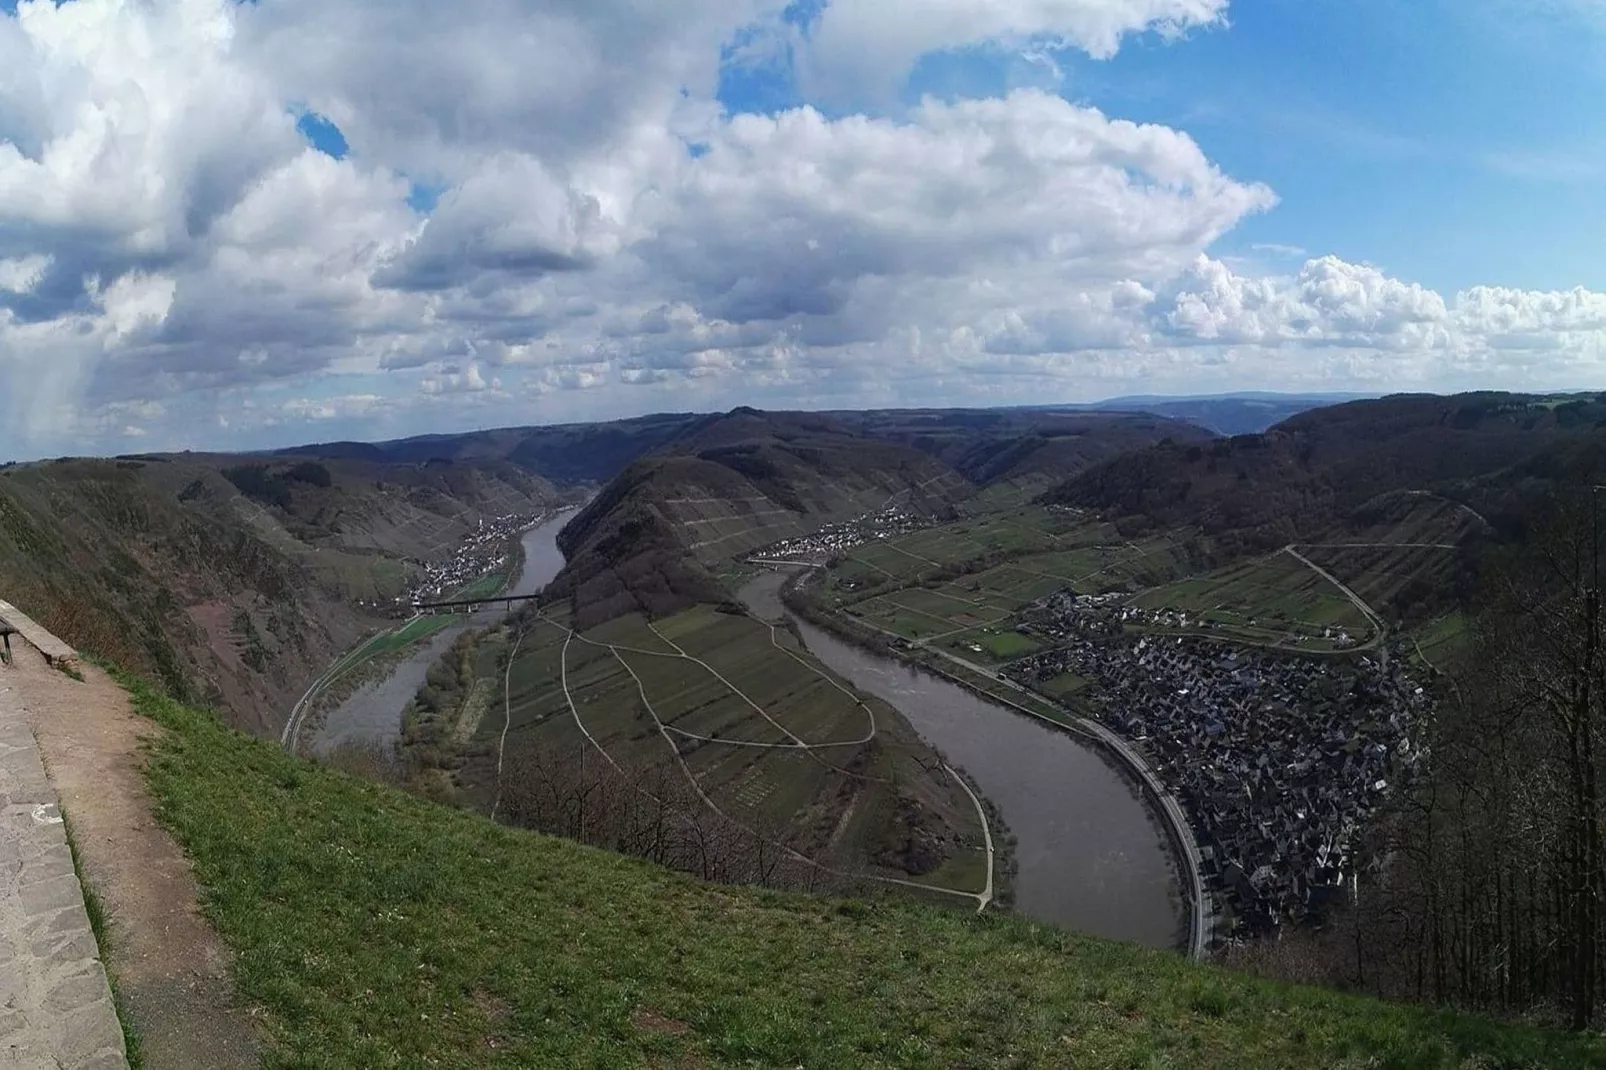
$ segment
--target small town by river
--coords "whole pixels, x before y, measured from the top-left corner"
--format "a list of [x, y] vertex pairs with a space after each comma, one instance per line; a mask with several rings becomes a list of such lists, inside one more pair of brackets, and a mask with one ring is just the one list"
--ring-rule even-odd
[[[425, 681], [428, 670], [466, 629], [493, 624], [506, 611], [501, 607], [461, 616], [461, 622], [443, 630], [415, 648], [382, 677], [366, 683], [328, 714], [313, 743], [313, 750], [321, 755], [347, 744], [391, 746], [399, 739], [403, 712]], [[523, 567], [507, 594], [518, 596], [535, 594], [559, 572], [565, 562], [556, 542], [558, 534], [575, 512], [568, 508], [522, 533], [520, 540], [523, 551]]]
[[[1095, 751], [1075, 737], [994, 705], [943, 679], [847, 644], [806, 623], [796, 621], [810, 650], [835, 672], [899, 710], [919, 734], [969, 774], [1002, 816], [1015, 838], [1015, 907], [1024, 915], [1077, 930], [1158, 947], [1175, 947], [1184, 942], [1185, 908], [1168, 844], [1135, 787]], [[348, 742], [391, 746], [399, 737], [402, 713], [424, 682], [428, 669], [464, 630], [495, 623], [502, 609], [471, 615], [420, 645], [381, 678], [364, 685], [328, 715], [313, 746], [321, 754]], [[564, 563], [555, 538], [571, 514], [565, 511], [523, 533], [524, 568], [509, 594], [534, 594], [560, 571]], [[772, 621], [789, 615], [778, 598], [786, 573], [768, 573], [748, 583], [737, 596], [755, 615]]]
[[772, 571], [748, 583], [737, 596], [755, 615], [771, 621], [789, 617], [799, 626], [808, 648], [835, 672], [898, 709], [921, 736], [967, 773], [998, 810], [1016, 840], [1015, 907], [1026, 916], [1101, 936], [1170, 949], [1185, 944], [1186, 907], [1168, 843], [1135, 786], [1090, 747], [1073, 736], [983, 700], [944, 679], [850, 645], [793, 616], [783, 607], [778, 593], [790, 576]]

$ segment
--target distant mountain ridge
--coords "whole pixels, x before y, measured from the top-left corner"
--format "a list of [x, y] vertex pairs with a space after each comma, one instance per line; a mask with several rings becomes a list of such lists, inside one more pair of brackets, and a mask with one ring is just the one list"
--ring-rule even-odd
[[1101, 411], [1134, 411], [1188, 421], [1214, 433], [1227, 436], [1261, 432], [1300, 413], [1340, 403], [1376, 397], [1376, 394], [1338, 393], [1287, 394], [1271, 392], [1250, 391], [1217, 395], [1181, 396], [1137, 395], [1113, 398], [1074, 408]]

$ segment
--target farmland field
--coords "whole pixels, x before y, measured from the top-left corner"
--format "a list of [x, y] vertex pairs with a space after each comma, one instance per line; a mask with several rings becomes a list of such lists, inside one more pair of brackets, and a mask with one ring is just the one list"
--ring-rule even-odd
[[1318, 636], [1341, 629], [1357, 641], [1370, 637], [1373, 630], [1365, 615], [1338, 589], [1312, 569], [1290, 555], [1278, 554], [1143, 592], [1131, 603], [1141, 609], [1184, 613], [1193, 627], [1216, 625], [1220, 629], [1254, 638], [1274, 638], [1293, 635]]
[[[505, 718], [499, 688], [494, 713], [481, 719], [476, 740], [483, 750], [495, 746], [507, 721], [507, 754], [582, 744], [603, 761], [642, 771], [667, 764], [692, 782], [710, 806], [742, 825], [776, 834], [790, 848], [854, 872], [918, 880], [968, 894], [980, 890], [986, 875], [980, 815], [966, 793], [891, 706], [856, 694], [817, 662], [786, 632], [744, 615], [701, 606], [652, 623], [640, 616], [622, 617], [582, 635], [571, 636], [565, 623], [543, 620], [530, 625], [508, 673]], [[926, 874], [900, 869], [888, 845], [900, 841], [912, 819], [949, 846]], [[494, 762], [471, 764], [475, 776], [494, 775]], [[938, 896], [962, 906], [961, 896]]]

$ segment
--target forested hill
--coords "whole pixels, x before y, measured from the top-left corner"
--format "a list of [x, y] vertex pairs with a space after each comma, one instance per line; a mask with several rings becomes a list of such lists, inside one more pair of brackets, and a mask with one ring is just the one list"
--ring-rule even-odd
[[653, 455], [638, 460], [610, 484], [564, 531], [560, 541], [569, 564], [554, 584], [554, 593], [572, 597], [581, 620], [590, 625], [638, 609], [657, 616], [699, 601], [718, 601], [723, 597], [704, 564], [894, 503], [925, 512], [948, 507], [973, 491], [971, 484], [947, 465], [913, 448], [859, 434], [827, 416], [791, 413], [768, 414], [745, 408], [695, 421]]
[[171, 693], [228, 710], [237, 725], [257, 732], [274, 730], [303, 686], [374, 622], [375, 605], [405, 593], [421, 562], [451, 551], [486, 517], [537, 513], [561, 500], [550, 483], [505, 461], [405, 463], [330, 458], [176, 454], [101, 460], [69, 459], [0, 468], [0, 594], [76, 647], [158, 680]]
[[606, 482], [643, 454], [658, 448], [698, 418], [693, 414], [655, 414], [610, 422], [510, 428], [450, 434], [426, 435], [378, 443], [340, 442], [296, 447], [279, 451], [280, 456], [311, 456], [327, 458], [356, 459], [395, 464], [415, 464], [444, 460], [481, 464], [490, 460], [503, 460], [561, 485]]
[[948, 410], [883, 410], [831, 414], [848, 426], [864, 434], [909, 446], [934, 456], [980, 486], [1008, 485], [1035, 494], [1107, 458], [1161, 442], [1198, 443], [1216, 437], [1210, 432], [1186, 420], [1138, 412], [1066, 411], [1035, 409], [952, 409]]
[[1596, 394], [1554, 398], [1496, 393], [1448, 396], [1404, 395], [1349, 403], [1302, 413], [1261, 434], [1239, 436], [1206, 444], [1167, 443], [1120, 456], [1082, 473], [1045, 495], [1045, 501], [1106, 511], [1119, 516], [1129, 529], [1198, 526], [1226, 557], [1236, 552], [1270, 549], [1317, 535], [1376, 497], [1396, 491], [1433, 491], [1454, 497], [1481, 511], [1499, 514], [1522, 478], [1537, 474], [1524, 467], [1560, 448], [1598, 438], [1606, 404]]

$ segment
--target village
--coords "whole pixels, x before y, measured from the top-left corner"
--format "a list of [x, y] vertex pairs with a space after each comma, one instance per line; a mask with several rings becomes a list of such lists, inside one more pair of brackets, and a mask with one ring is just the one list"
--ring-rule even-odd
[[1232, 916], [1234, 936], [1265, 935], [1285, 922], [1315, 921], [1344, 890], [1353, 873], [1358, 832], [1389, 787], [1411, 774], [1422, 757], [1411, 736], [1430, 700], [1406, 675], [1400, 659], [1314, 657], [1228, 645], [1198, 637], [1138, 636], [1124, 630], [1119, 596], [1089, 597], [1062, 592], [1046, 599], [1026, 614], [1018, 629], [1057, 647], [1014, 662], [1004, 672], [1030, 687], [1070, 672], [1087, 680], [1099, 717], [1144, 752], [1152, 767], [1183, 804], [1200, 844], [1203, 875]]
[[502, 516], [481, 518], [477, 527], [454, 548], [450, 556], [443, 560], [421, 563], [425, 573], [407, 593], [394, 599], [398, 608], [407, 610], [421, 602], [449, 598], [499, 568], [506, 561], [511, 543], [524, 531], [542, 519], [541, 514], [507, 514]]
[[753, 552], [751, 559], [756, 562], [785, 562], [823, 564], [865, 543], [897, 536], [932, 526], [933, 519], [910, 512], [900, 505], [888, 505], [876, 512], [864, 514], [851, 520], [826, 525], [809, 534], [784, 539]]

